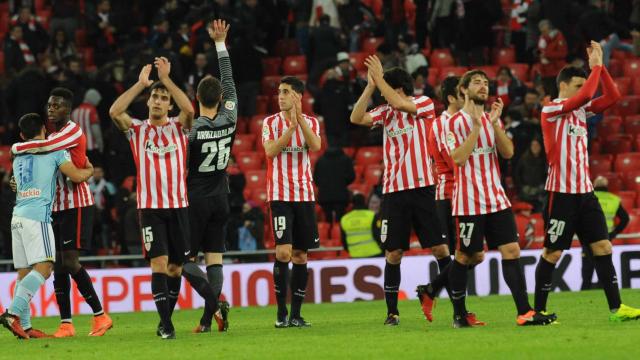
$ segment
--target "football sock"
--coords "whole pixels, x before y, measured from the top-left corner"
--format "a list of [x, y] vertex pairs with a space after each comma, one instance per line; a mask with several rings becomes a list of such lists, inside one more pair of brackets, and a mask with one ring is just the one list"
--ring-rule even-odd
[[522, 315], [531, 310], [528, 300], [526, 289], [526, 282], [522, 268], [521, 268], [519, 259], [511, 259], [507, 260], [503, 259], [501, 262], [502, 266], [503, 277], [511, 292], [518, 311], [518, 315]]
[[104, 313], [102, 306], [94, 288], [91, 278], [84, 267], [80, 267], [80, 268], [76, 273], [71, 275], [74, 280], [79, 291], [87, 303], [92, 309], [94, 316], [100, 315]]
[[296, 264], [294, 263], [292, 267], [291, 292], [292, 290], [291, 313], [291, 318], [299, 318], [301, 317], [300, 313], [301, 307], [305, 297], [308, 277], [308, 271], [307, 264]]
[[[10, 314], [20, 316], [24, 313], [30, 311], [30, 302], [35, 293], [36, 293], [45, 282], [45, 278], [38, 272], [33, 269], [29, 274], [22, 279], [14, 294], [14, 298], [8, 310]], [[28, 324], [27, 328], [30, 328], [30, 324]]]
[[210, 326], [212, 321], [213, 314], [217, 311], [218, 305], [218, 299], [215, 295], [213, 288], [210, 284], [205, 273], [198, 265], [190, 261], [184, 264], [182, 274], [196, 291], [205, 301], [205, 308], [202, 316], [200, 320], [200, 325]]
[[53, 281], [55, 292], [56, 297], [56, 301], [58, 305], [60, 314], [61, 322], [65, 322], [72, 323], [70, 297], [70, 292], [71, 282], [69, 274], [65, 272], [54, 271], [53, 275], [55, 280]]
[[168, 276], [167, 278], [168, 296], [167, 294], [168, 300], [170, 317], [173, 313], [177, 302], [180, 291], [182, 278], [180, 277], [174, 277]]
[[162, 325], [165, 331], [173, 331], [173, 326], [169, 309], [168, 292], [168, 276], [163, 273], [152, 273], [152, 278], [151, 285], [153, 297]]
[[391, 314], [400, 315], [397, 307], [398, 301], [398, 296], [399, 288], [401, 281], [400, 264], [393, 264], [386, 262], [384, 273], [384, 289], [385, 297], [387, 308], [387, 314]]
[[[23, 329], [28, 329], [31, 327], [30, 316], [31, 315], [30, 311], [30, 307], [26, 307], [28, 308], [22, 313], [17, 315], [20, 317], [20, 323]], [[14, 292], [13, 290], [14, 298], [17, 293], [19, 285], [21, 281], [22, 280], [16, 280], [14, 287]]]
[[278, 307], [278, 317], [283, 317], [287, 315], [287, 303], [286, 305], [287, 298], [289, 271], [288, 263], [276, 260], [274, 264], [273, 274], [274, 280], [274, 286]]
[[449, 265], [449, 286], [451, 290], [450, 294], [454, 310], [454, 314], [463, 316], [467, 314], [467, 311], [465, 302], [467, 287], [468, 267], [455, 260]]
[[213, 288], [216, 298], [219, 298], [220, 296], [223, 284], [223, 264], [213, 264], [206, 267], [207, 277], [209, 282]]
[[595, 269], [598, 276], [599, 282], [602, 286], [604, 290], [610, 310], [613, 312], [617, 311], [621, 304], [621, 300], [616, 272], [612, 260], [612, 256], [610, 253], [609, 255], [595, 256], [593, 258]]
[[581, 267], [582, 281], [581, 290], [587, 290], [592, 289], [594, 284], [593, 285], [592, 281], [594, 270], [594, 262], [592, 256], [583, 252], [582, 257], [582, 263]]
[[535, 271], [535, 302], [534, 307], [537, 312], [546, 311], [547, 300], [549, 293], [552, 289], [552, 276], [555, 268], [555, 264], [549, 262], [541, 256]]
[[450, 265], [452, 261], [450, 256], [441, 259], [437, 259], [439, 269], [439, 273], [436, 277], [431, 283], [432, 287], [432, 291], [428, 294], [433, 298], [437, 297], [441, 290], [446, 287], [449, 294], [450, 292], [449, 285], [449, 275]]

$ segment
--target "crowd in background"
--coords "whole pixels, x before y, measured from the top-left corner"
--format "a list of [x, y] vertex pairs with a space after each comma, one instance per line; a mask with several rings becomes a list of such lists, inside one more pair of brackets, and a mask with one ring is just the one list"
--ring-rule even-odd
[[[324, 121], [329, 147], [317, 163], [314, 176], [319, 190], [318, 201], [328, 219], [338, 220], [349, 207], [350, 195], [346, 187], [354, 180], [353, 163], [340, 147], [382, 144], [381, 133], [352, 127], [348, 116], [367, 79], [350, 64], [348, 53], [361, 51], [362, 41], [373, 36], [386, 39], [375, 49], [385, 68], [402, 67], [413, 76], [415, 95], [425, 94], [437, 100], [438, 85], [428, 82], [430, 65], [423, 49], [449, 48], [459, 66], [490, 66], [493, 48], [514, 47], [518, 63], [531, 64], [533, 77], [528, 82], [515, 76], [507, 66], [499, 69], [491, 87], [491, 94], [506, 102], [503, 118], [508, 133], [515, 142], [515, 158], [502, 164], [503, 177], [513, 183], [516, 195], [539, 211], [541, 207], [546, 168], [539, 118], [542, 102], [556, 96], [555, 75], [567, 63], [585, 67], [585, 45], [590, 39], [604, 43], [606, 63], [613, 49], [635, 52], [634, 44], [640, 35], [634, 30], [640, 26], [640, 1], [556, 0], [205, 0], [45, 1], [13, 0], [0, 2], [10, 15], [2, 40], [4, 71], [0, 77], [0, 145], [9, 145], [20, 140], [16, 120], [25, 113], [43, 113], [49, 90], [59, 85], [71, 89], [75, 96], [73, 121], [79, 121], [90, 140], [88, 153], [96, 172], [90, 182], [99, 214], [95, 227], [94, 249], [115, 249], [121, 253], [141, 253], [136, 220], [135, 169], [127, 140], [112, 124], [107, 111], [116, 97], [137, 80], [139, 69], [159, 55], [171, 59], [173, 80], [184, 87], [193, 101], [197, 83], [207, 74], [219, 76], [216, 54], [205, 29], [212, 18], [224, 18], [231, 26], [228, 42], [239, 100], [239, 122], [256, 115], [256, 98], [260, 93], [264, 58], [278, 56], [281, 39], [294, 39], [307, 61], [307, 90], [315, 100], [313, 109]], [[263, 248], [264, 216], [261, 207], [243, 198], [244, 176], [233, 161], [230, 165], [232, 218], [228, 232], [227, 249], [253, 250]], [[8, 172], [0, 168], [0, 247], [4, 258], [10, 257], [9, 221], [14, 197], [8, 187]], [[147, 118], [145, 94], [130, 106], [133, 117]], [[379, 206], [380, 188], [375, 188], [369, 203], [373, 209]], [[44, 3], [47, 11], [37, 9]]]

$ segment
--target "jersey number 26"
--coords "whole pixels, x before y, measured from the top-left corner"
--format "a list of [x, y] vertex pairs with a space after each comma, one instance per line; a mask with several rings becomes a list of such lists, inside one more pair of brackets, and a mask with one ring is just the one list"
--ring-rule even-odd
[[[229, 145], [231, 141], [231, 138], [224, 138], [217, 141], [210, 141], [202, 144], [201, 153], [207, 153], [207, 155], [198, 168], [199, 172], [211, 172], [217, 170], [225, 170], [230, 156], [230, 149]], [[217, 164], [214, 164], [214, 159], [217, 153], [218, 157]]]

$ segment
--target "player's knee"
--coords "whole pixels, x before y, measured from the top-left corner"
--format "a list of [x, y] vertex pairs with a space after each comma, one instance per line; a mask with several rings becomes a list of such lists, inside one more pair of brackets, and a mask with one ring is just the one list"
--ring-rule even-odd
[[282, 248], [276, 248], [276, 259], [281, 262], [285, 262], [287, 263], [291, 261], [292, 254], [290, 249]]
[[542, 257], [548, 262], [554, 264], [555, 264], [559, 261], [562, 254], [562, 250], [552, 250], [545, 248], [543, 251]]
[[153, 273], [162, 273], [167, 274], [168, 272], [168, 258], [163, 256], [151, 259], [150, 264], [151, 269]]
[[470, 265], [472, 254], [471, 256], [468, 254], [464, 252], [460, 251], [456, 251], [455, 256], [455, 260], [459, 263], [463, 265]]
[[80, 270], [81, 265], [80, 264], [78, 258], [73, 257], [69, 257], [67, 258], [63, 258], [62, 263], [62, 270], [71, 274], [75, 274], [78, 270]]
[[510, 243], [499, 247], [499, 250], [503, 259], [506, 260], [516, 259], [520, 257], [520, 248], [518, 243]]
[[178, 264], [173, 264], [169, 263], [167, 266], [167, 274], [172, 277], [180, 277], [182, 272], [182, 266], [176, 265]]
[[54, 267], [52, 262], [45, 262], [34, 265], [34, 270], [41, 274], [46, 280], [50, 277]]
[[392, 264], [397, 264], [401, 263], [403, 252], [401, 249], [397, 249], [399, 250], [387, 251], [386, 256], [386, 261]]
[[439, 245], [431, 248], [433, 256], [439, 259], [446, 258], [444, 257], [450, 256], [450, 253], [447, 245]]
[[295, 264], [306, 264], [307, 262], [307, 253], [306, 251], [298, 250], [294, 250], [293, 253], [292, 258], [292, 262]]
[[483, 252], [479, 252], [472, 255], [469, 260], [469, 264], [467, 265], [475, 265], [479, 264], [483, 262], [485, 257], [485, 253]]
[[610, 241], [608, 240], [602, 240], [591, 244], [591, 248], [594, 256], [601, 256], [608, 255], [612, 253], [612, 246]]

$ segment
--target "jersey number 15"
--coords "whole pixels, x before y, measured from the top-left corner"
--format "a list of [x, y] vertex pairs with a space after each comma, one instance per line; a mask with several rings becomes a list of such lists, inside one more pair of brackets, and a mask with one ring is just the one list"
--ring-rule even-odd
[[[224, 138], [217, 141], [210, 141], [202, 144], [201, 153], [207, 153], [207, 155], [198, 168], [199, 172], [211, 172], [217, 170], [225, 170], [230, 156], [230, 149], [229, 145], [231, 141], [231, 138]], [[217, 153], [217, 164], [214, 164], [214, 159]]]

